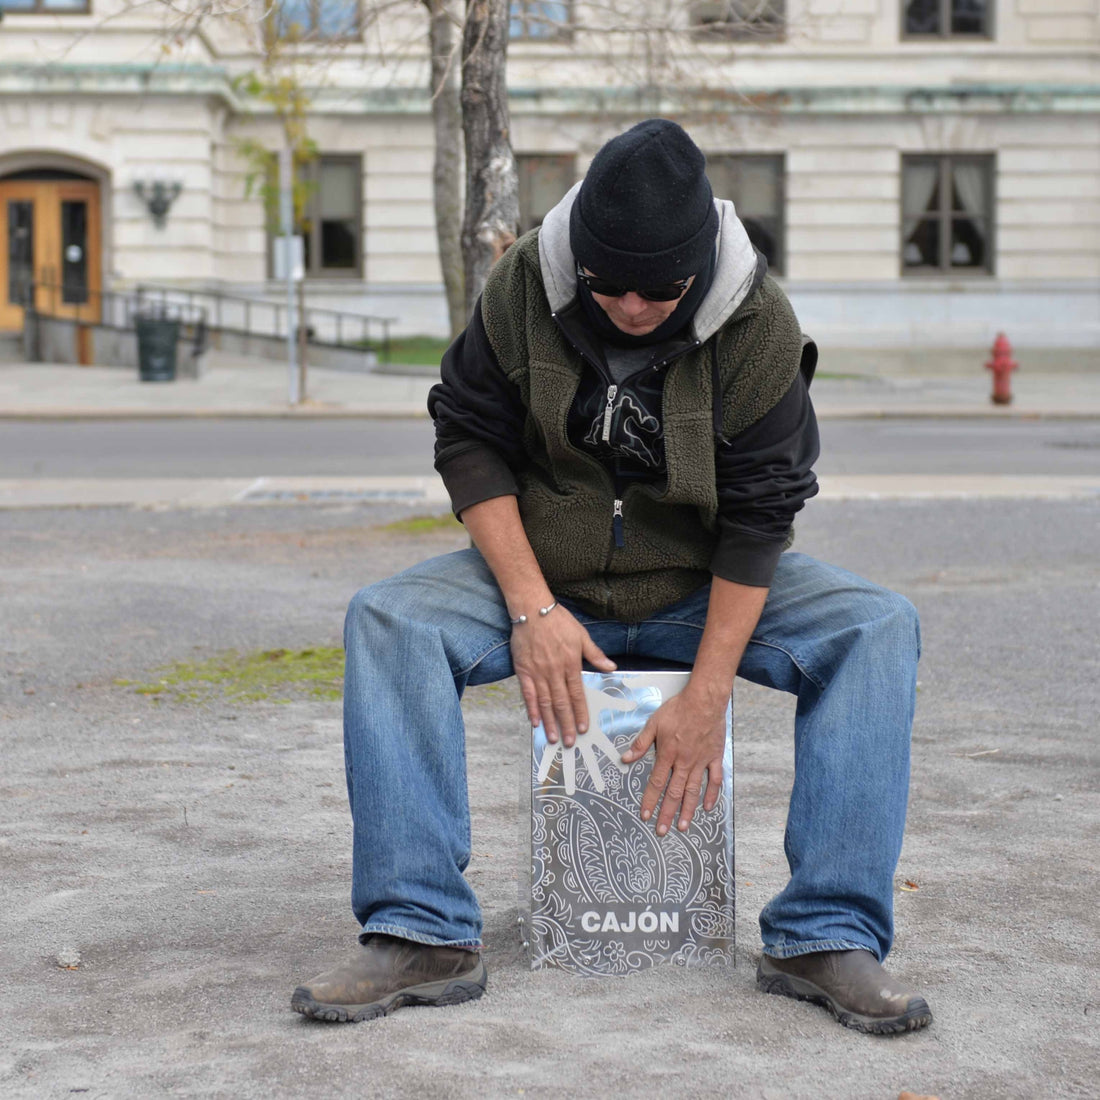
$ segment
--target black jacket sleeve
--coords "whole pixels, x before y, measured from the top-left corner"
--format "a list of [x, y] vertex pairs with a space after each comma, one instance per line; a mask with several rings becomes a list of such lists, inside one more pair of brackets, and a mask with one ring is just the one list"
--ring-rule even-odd
[[804, 376], [800, 371], [785, 395], [765, 416], [731, 440], [720, 443], [716, 449], [719, 541], [711, 561], [711, 572], [724, 579], [752, 586], [769, 587], [780, 555], [786, 546], [794, 516], [819, 489], [812, 468], [820, 451], [817, 425]]
[[441, 363], [441, 380], [429, 393], [428, 410], [435, 423], [436, 435], [434, 464], [448, 490], [455, 515], [472, 505], [493, 497], [518, 494], [515, 472], [527, 463], [522, 434], [526, 413], [518, 388], [509, 382], [500, 367], [483, 325], [480, 298], [469, 324], [446, 351]]

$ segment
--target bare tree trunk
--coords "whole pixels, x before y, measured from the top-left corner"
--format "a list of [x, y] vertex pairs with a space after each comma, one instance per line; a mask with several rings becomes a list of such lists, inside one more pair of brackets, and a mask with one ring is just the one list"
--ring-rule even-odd
[[456, 336], [464, 328], [468, 315], [465, 308], [464, 277], [461, 238], [462, 216], [461, 200], [462, 186], [461, 108], [459, 89], [459, 59], [456, 55], [455, 24], [448, 9], [449, 0], [422, 0], [429, 14], [429, 36], [431, 59], [431, 96], [435, 157], [433, 169], [434, 205], [438, 247], [447, 300], [451, 336]]
[[462, 240], [465, 276], [466, 316], [471, 314], [493, 264], [515, 240], [519, 222], [518, 179], [511, 144], [505, 73], [509, 23], [509, 0], [467, 0], [463, 45], [462, 110], [466, 160], [466, 193]]

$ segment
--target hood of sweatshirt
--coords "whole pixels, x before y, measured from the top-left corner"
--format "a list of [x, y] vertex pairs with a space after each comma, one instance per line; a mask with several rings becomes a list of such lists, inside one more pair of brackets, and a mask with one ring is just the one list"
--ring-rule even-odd
[[[729, 320], [759, 282], [758, 271], [765, 263], [749, 239], [731, 201], [714, 199], [720, 220], [716, 240], [715, 274], [708, 292], [697, 308], [689, 328], [695, 339], [704, 342]], [[570, 212], [581, 184], [577, 183], [544, 218], [539, 235], [539, 254], [541, 273], [551, 311], [557, 315], [577, 298], [576, 262], [570, 246], [569, 233]]]

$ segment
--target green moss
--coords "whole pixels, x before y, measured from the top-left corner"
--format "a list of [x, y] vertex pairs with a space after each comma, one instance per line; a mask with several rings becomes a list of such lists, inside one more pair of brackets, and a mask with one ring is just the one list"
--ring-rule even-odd
[[198, 662], [181, 661], [154, 671], [155, 679], [148, 683], [115, 681], [123, 686], [132, 686], [136, 694], [154, 697], [154, 703], [165, 697], [180, 702], [199, 702], [223, 699], [245, 702], [268, 701], [286, 703], [303, 697], [334, 701], [342, 697], [344, 654], [340, 647], [315, 647], [295, 651], [283, 649], [261, 650], [243, 654], [233, 650]]
[[382, 530], [399, 533], [413, 535], [438, 532], [458, 532], [463, 530], [462, 524], [450, 513], [418, 516], [396, 521], [382, 526]]
[[492, 706], [498, 708], [505, 706], [515, 710], [524, 710], [524, 705], [518, 684], [511, 680], [469, 687], [463, 695], [463, 706], [476, 708]]

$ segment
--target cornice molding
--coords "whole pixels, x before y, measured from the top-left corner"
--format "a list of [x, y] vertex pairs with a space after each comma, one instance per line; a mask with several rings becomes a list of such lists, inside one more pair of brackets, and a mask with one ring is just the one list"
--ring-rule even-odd
[[607, 111], [689, 112], [724, 111], [732, 113], [816, 114], [1011, 114], [1100, 112], [1100, 84], [1075, 85], [978, 83], [946, 85], [915, 85], [781, 86], [770, 88], [732, 88], [722, 93], [714, 90], [621, 89], [515, 88], [509, 92], [514, 106], [526, 112], [557, 114], [584, 110]]
[[[519, 114], [570, 115], [593, 113], [728, 113], [873, 115], [890, 114], [1075, 114], [1100, 112], [1100, 85], [1019, 82], [936, 85], [881, 85], [746, 87], [721, 92], [711, 89], [512, 87], [509, 94], [511, 108]], [[189, 64], [39, 64], [0, 62], [0, 95], [200, 96], [217, 98], [239, 115], [269, 115], [263, 104], [245, 100], [234, 91], [230, 72], [221, 66]], [[311, 90], [314, 115], [427, 114], [430, 107], [426, 90], [407, 86], [358, 90], [336, 85]]]
[[229, 72], [220, 66], [191, 64], [88, 64], [0, 62], [0, 95], [80, 95], [93, 94], [133, 96], [198, 96], [219, 98], [234, 110], [243, 108], [240, 99], [233, 89]]

